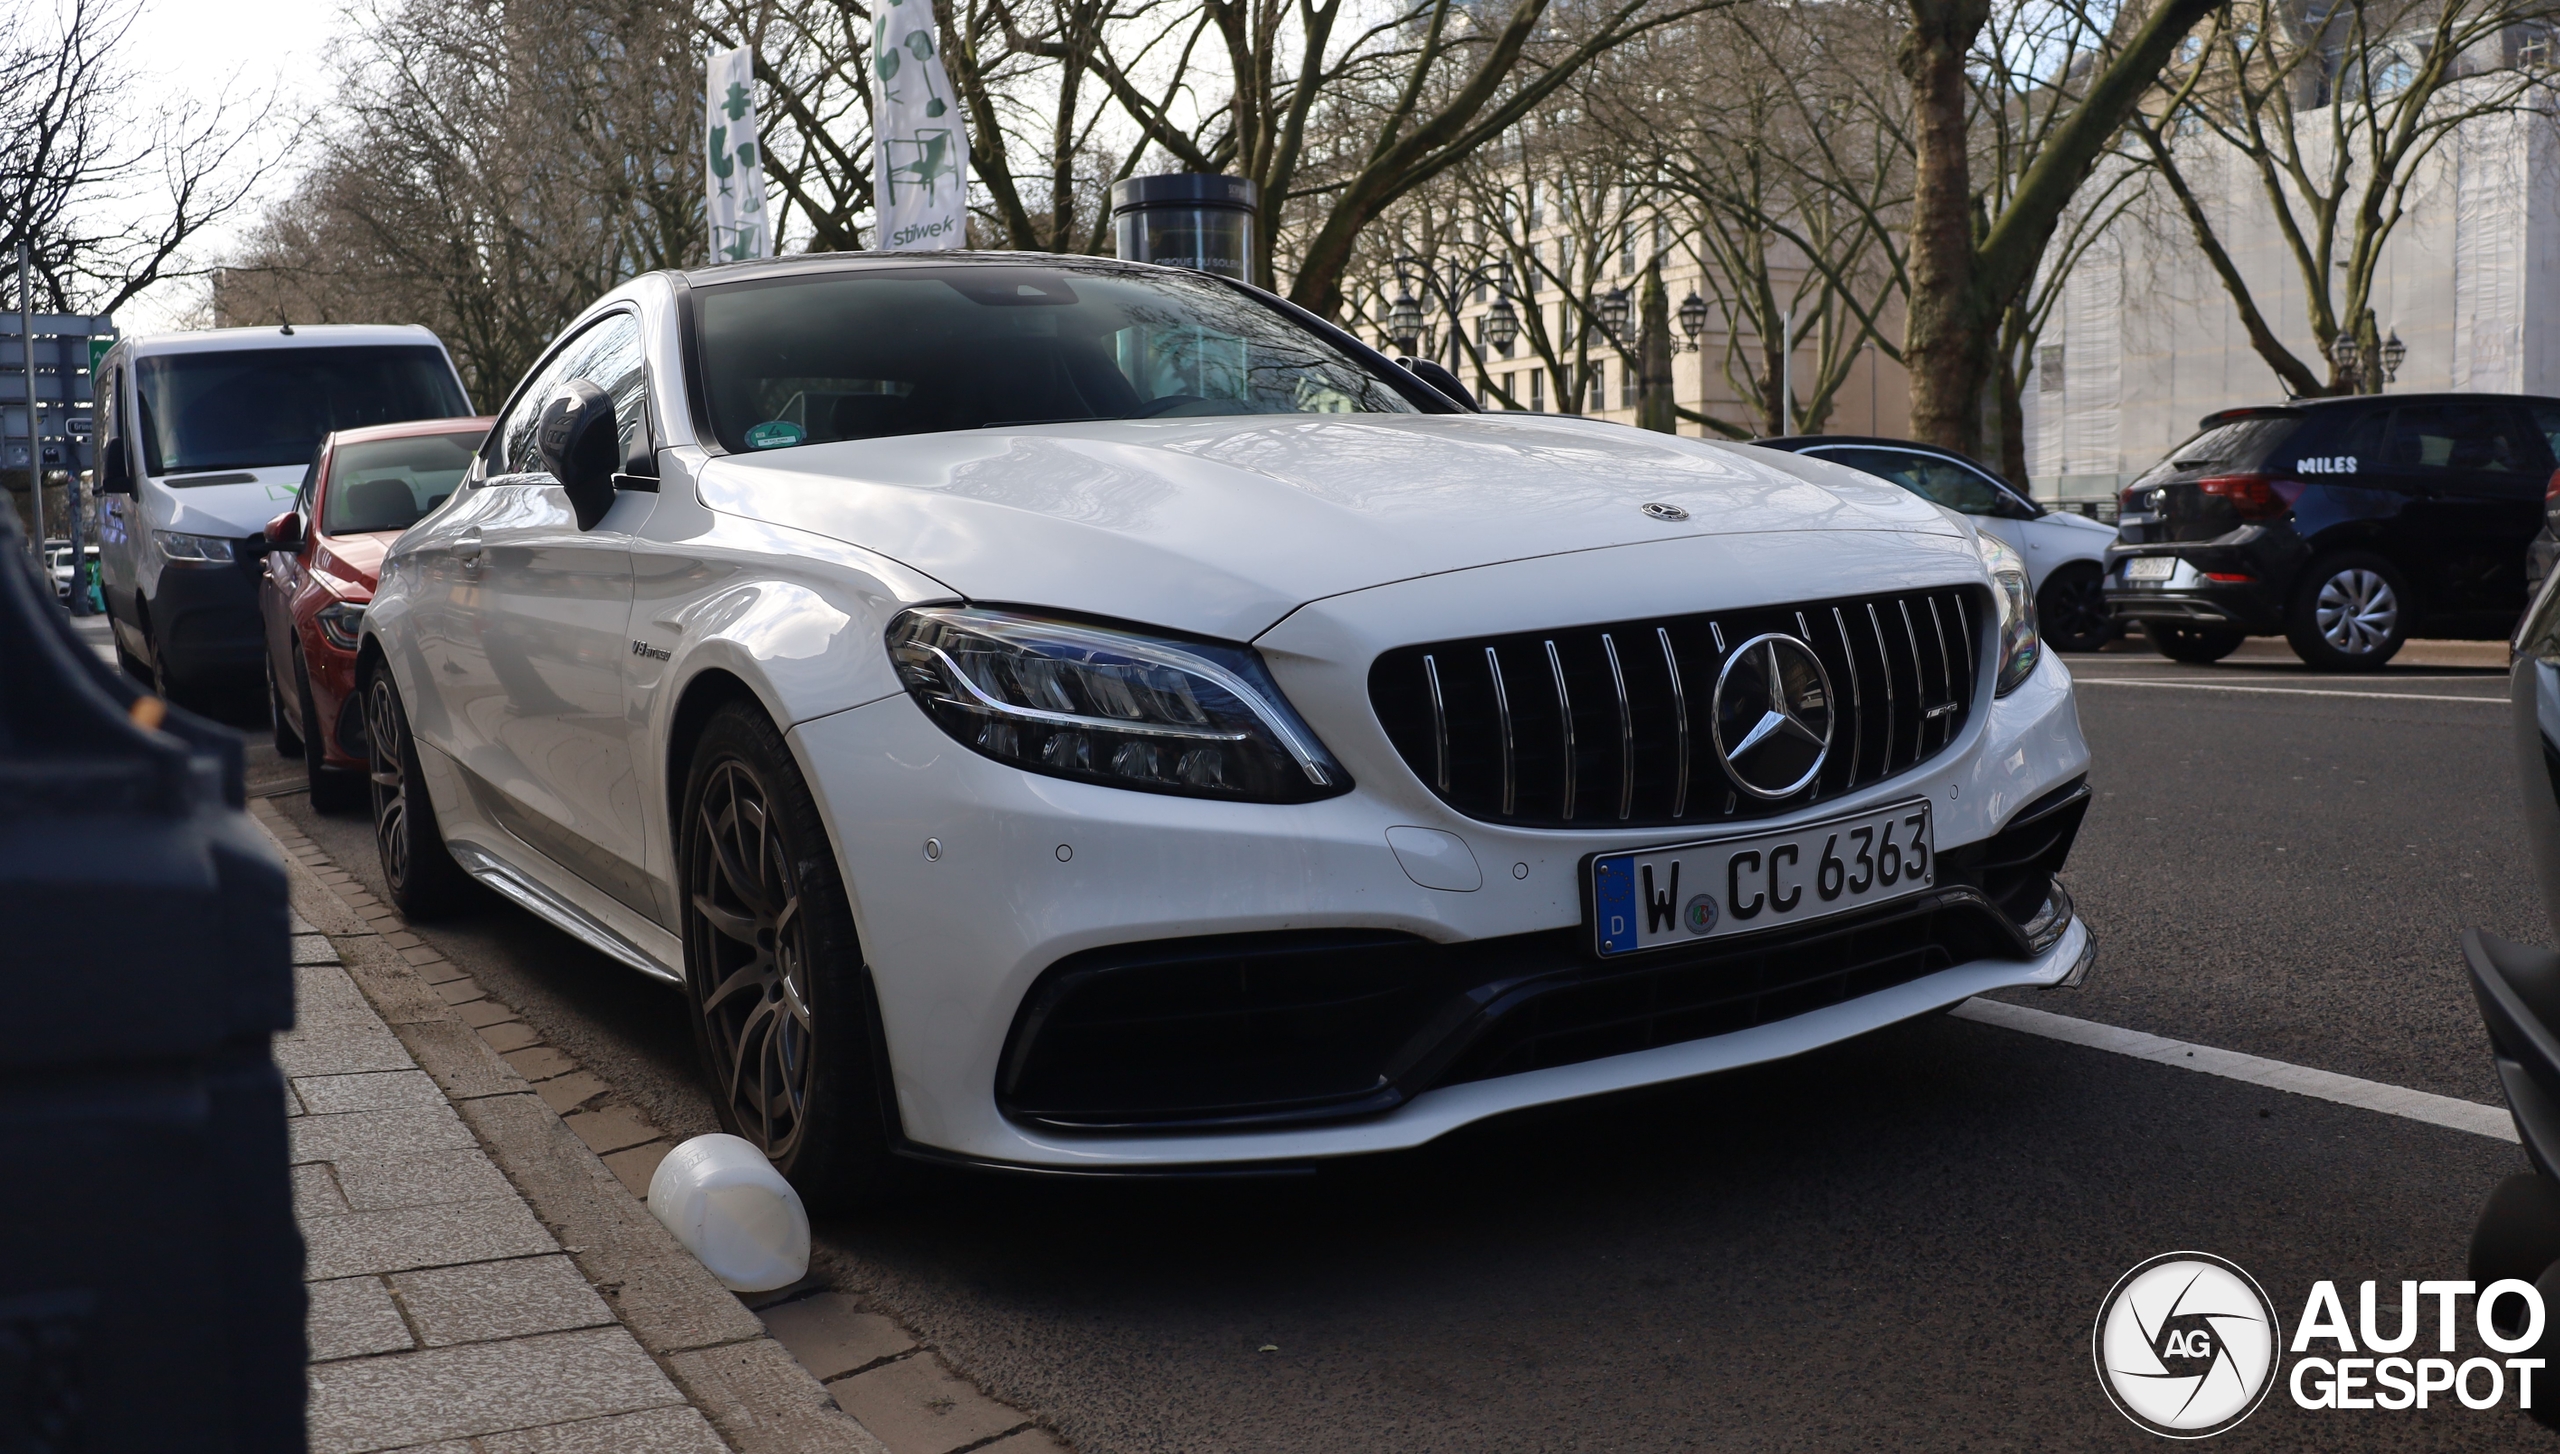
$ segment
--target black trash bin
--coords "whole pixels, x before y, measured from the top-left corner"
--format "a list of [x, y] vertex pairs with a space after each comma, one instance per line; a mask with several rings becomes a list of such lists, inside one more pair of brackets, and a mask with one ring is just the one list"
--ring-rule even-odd
[[127, 1452], [304, 1450], [304, 1249], [292, 1214], [283, 1087], [269, 1045], [294, 1015], [284, 870], [244, 813], [241, 745], [230, 733], [140, 696], [75, 637], [33, 567], [12, 512], [0, 511], [0, 1022], [0, 1451]]

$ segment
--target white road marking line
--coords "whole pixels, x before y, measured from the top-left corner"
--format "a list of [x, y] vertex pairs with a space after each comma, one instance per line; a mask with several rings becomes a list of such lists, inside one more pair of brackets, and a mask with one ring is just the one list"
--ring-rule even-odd
[[2275, 1060], [2180, 1041], [1996, 1001], [1974, 997], [1949, 1012], [1956, 1017], [2341, 1104], [2516, 1143], [2520, 1140], [2507, 1108], [2404, 1088]]
[[2108, 678], [2075, 678], [2074, 685], [2120, 685], [2265, 694], [2277, 694], [2388, 700], [2505, 704], [2509, 698], [2458, 695], [2344, 691]]

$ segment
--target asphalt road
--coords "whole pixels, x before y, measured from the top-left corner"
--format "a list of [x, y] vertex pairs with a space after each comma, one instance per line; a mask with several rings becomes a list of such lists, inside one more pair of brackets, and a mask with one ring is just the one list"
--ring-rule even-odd
[[[2513, 1145], [1934, 1016], [1785, 1064], [1485, 1123], [1417, 1154], [1346, 1165], [1305, 1181], [1181, 1187], [1030, 1183], [955, 1174], [928, 1181], [895, 1213], [820, 1227], [821, 1266], [920, 1334], [991, 1394], [1039, 1416], [1086, 1451], [1381, 1451], [1765, 1449], [2064, 1449], [2154, 1446], [2106, 1402], [2090, 1369], [2090, 1323], [2113, 1280], [2145, 1256], [2182, 1247], [2218, 1252], [2253, 1272], [2291, 1326], [2312, 1281], [2460, 1277], [2470, 1221], [2489, 1186], [2524, 1163]], [[2497, 1096], [2454, 942], [2465, 924], [2549, 939], [2510, 794], [2498, 672], [2414, 667], [2348, 680], [2263, 661], [2192, 668], [2116, 651], [2074, 660], [2098, 796], [2067, 877], [2102, 951], [2085, 988], [2015, 997], [2038, 1008], [2485, 1102]], [[578, 1059], [675, 1130], [712, 1130], [677, 1000], [494, 899], [465, 919], [419, 931]], [[2277, 1394], [2216, 1446], [2235, 1449], [2486, 1448], [2553, 1441], [2512, 1409], [2313, 1414]], [[377, 874], [362, 821], [316, 818], [290, 793], [276, 801], [361, 879]]]

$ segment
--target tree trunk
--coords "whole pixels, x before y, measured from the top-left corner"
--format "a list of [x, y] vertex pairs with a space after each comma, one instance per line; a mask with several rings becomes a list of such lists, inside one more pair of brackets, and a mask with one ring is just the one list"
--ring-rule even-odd
[[1911, 289], [1904, 350], [1910, 379], [1912, 435], [1921, 441], [1971, 455], [1978, 441], [1979, 402], [1990, 362], [1990, 330], [1977, 298], [1968, 147], [1966, 54], [1988, 15], [1987, 0], [1910, 0], [1912, 23], [1897, 60], [1913, 92], [1917, 166], [1908, 260]]
[[1637, 364], [1639, 371], [1637, 403], [1639, 427], [1669, 434], [1677, 434], [1672, 365], [1669, 304], [1661, 273], [1661, 260], [1658, 253], [1648, 266], [1641, 296], [1641, 319]]

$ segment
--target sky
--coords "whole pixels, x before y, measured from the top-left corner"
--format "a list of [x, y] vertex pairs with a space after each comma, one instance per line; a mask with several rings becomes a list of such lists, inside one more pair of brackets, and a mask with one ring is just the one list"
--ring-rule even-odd
[[[288, 113], [308, 114], [323, 94], [325, 50], [346, 24], [340, 11], [345, 0], [145, 0], [140, 20], [127, 39], [126, 61], [136, 72], [160, 86], [207, 101], [280, 89]], [[195, 299], [200, 283], [166, 283], [128, 303], [117, 320], [127, 333], [167, 329]], [[229, 248], [253, 218], [240, 215], [223, 229], [202, 234], [191, 251], [196, 261], [211, 261]], [[291, 178], [282, 177], [260, 191], [270, 197], [283, 194]]]

